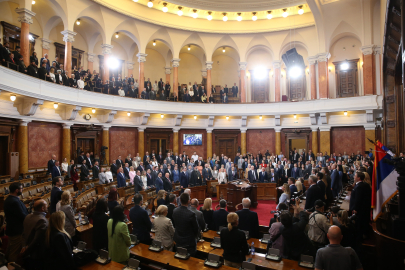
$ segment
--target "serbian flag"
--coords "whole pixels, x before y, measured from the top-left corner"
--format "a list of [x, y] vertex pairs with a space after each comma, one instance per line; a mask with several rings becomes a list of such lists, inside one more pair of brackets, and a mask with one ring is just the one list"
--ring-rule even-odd
[[375, 144], [375, 154], [374, 167], [372, 179], [372, 199], [373, 217], [375, 221], [381, 214], [381, 211], [385, 205], [391, 198], [397, 194], [397, 189], [396, 182], [399, 175], [396, 170], [394, 166], [384, 162], [384, 159], [391, 159], [393, 153], [380, 142], [378, 140]]

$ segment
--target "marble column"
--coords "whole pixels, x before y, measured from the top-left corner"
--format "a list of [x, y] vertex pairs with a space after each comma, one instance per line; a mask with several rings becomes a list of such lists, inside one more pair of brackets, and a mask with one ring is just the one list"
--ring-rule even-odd
[[[103, 127], [102, 142], [102, 146], [106, 146], [106, 147], [110, 148], [109, 141], [109, 130], [110, 126], [104, 125]], [[109, 161], [110, 156], [109, 155], [109, 149], [106, 149], [105, 152], [105, 162], [108, 166], [110, 164]]]
[[176, 58], [174, 59], [172, 59], [173, 73], [173, 85], [172, 89], [173, 91], [173, 95], [178, 97], [178, 70], [180, 59]]
[[138, 127], [138, 152], [140, 157], [143, 157], [145, 153], [144, 152], [144, 133], [145, 127]]
[[318, 54], [318, 60], [317, 58], [318, 66], [318, 73], [319, 93], [319, 98], [322, 99], [327, 99], [329, 98], [329, 94], [328, 75], [329, 75], [328, 68], [328, 60], [330, 57], [330, 53], [321, 53], [323, 54]]
[[316, 79], [316, 64], [317, 58], [316, 56], [314, 57], [310, 57], [308, 58], [309, 66], [310, 85], [310, 99], [315, 99], [317, 98]]
[[212, 66], [213, 62], [211, 61], [207, 61], [206, 64], [206, 75], [207, 81], [206, 79], [207, 85], [207, 90], [206, 88], [207, 96], [209, 98], [211, 94], [212, 82], [211, 74]]
[[103, 44], [101, 45], [102, 49], [102, 53], [104, 57], [103, 62], [103, 72], [102, 76], [103, 80], [103, 83], [106, 83], [107, 80], [109, 80], [109, 67], [108, 63], [110, 55], [111, 55], [113, 46], [109, 44]]
[[21, 120], [20, 124], [18, 128], [17, 139], [17, 147], [19, 154], [19, 174], [28, 173], [28, 123], [32, 121], [30, 120]]
[[173, 152], [175, 153], [179, 153], [179, 132], [180, 128], [173, 128]]
[[130, 76], [134, 74], [133, 73], [134, 62], [130, 61], [132, 62], [127, 62], [127, 70], [128, 70], [127, 75], [128, 77], [132, 77]]
[[323, 153], [328, 152], [326, 153], [330, 154], [330, 129], [329, 127], [323, 128], [325, 127], [320, 127], [320, 138], [319, 145], [320, 147], [319, 151]]
[[[139, 98], [141, 97], [141, 94], [145, 87], [144, 86], [144, 80], [145, 82], [144, 73], [144, 63], [146, 60], [146, 58], [147, 54], [143, 53], [139, 53], [137, 54], [139, 65], [139, 76], [138, 83], [139, 81], [139, 86], [138, 90]], [[143, 154], [142, 155], [143, 157]]]
[[247, 128], [242, 128], [240, 129], [241, 133], [241, 152], [244, 156], [247, 152], [247, 145], [246, 134]]
[[281, 150], [281, 129], [282, 128], [279, 127], [275, 128], [275, 154], [278, 155], [280, 154]]
[[275, 102], [280, 102], [281, 100], [281, 86], [280, 82], [281, 68], [281, 61], [274, 61], [273, 64], [274, 73], [275, 89]]
[[18, 15], [18, 21], [21, 22], [21, 26], [20, 41], [21, 54], [23, 57], [24, 62], [26, 66], [29, 66], [30, 62], [30, 43], [29, 39], [30, 31], [30, 26], [33, 22], [32, 17], [36, 15], [36, 13], [32, 11], [25, 8], [21, 8], [15, 10]]
[[311, 127], [312, 131], [312, 149], [311, 147], [312, 152], [315, 156], [316, 157], [317, 152], [318, 154], [318, 127]]
[[94, 76], [93, 72], [94, 68], [93, 64], [94, 62], [94, 57], [97, 55], [93, 53], [87, 53], [88, 55], [88, 68], [93, 75]]
[[211, 157], [212, 158], [213, 151], [212, 150], [212, 133], [213, 129], [212, 128], [208, 128], [207, 130], [206, 128], [207, 134], [207, 157]]
[[163, 82], [166, 83], [168, 82], [170, 84], [171, 67], [165, 67], [166, 80]]
[[74, 32], [69, 30], [66, 30], [61, 32], [61, 33], [64, 37], [63, 38], [64, 43], [65, 41], [65, 52], [64, 67], [67, 73], [67, 77], [69, 78], [71, 77], [72, 69], [72, 44], [74, 41], [74, 37], [77, 33]]
[[376, 93], [375, 76], [375, 64], [374, 49], [375, 45], [366, 45], [368, 46], [363, 46], [360, 48], [363, 54], [363, 77], [364, 95], [375, 95]]
[[72, 123], [65, 123], [64, 125], [63, 123], [62, 142], [62, 155], [61, 159], [62, 161], [65, 157], [70, 165], [71, 153], [71, 132], [70, 128], [72, 125]]
[[[246, 76], [246, 72], [247, 62], [239, 62], [240, 76], [240, 84], [239, 91], [240, 99], [241, 103], [246, 103], [247, 99], [246, 98], [246, 82], [245, 84]], [[245, 147], [246, 149], [246, 145], [245, 143]]]
[[[53, 41], [43, 38], [41, 38], [42, 44], [42, 56], [38, 55], [37, 56], [39, 60], [47, 54], [49, 53], [50, 45], [52, 42]], [[41, 63], [39, 63], [38, 65], [39, 67]]]
[[370, 148], [374, 149], [374, 145], [370, 142], [369, 141], [368, 139], [371, 139], [372, 141], [376, 141], [376, 138], [375, 127], [369, 128], [371, 127], [365, 127], [365, 149], [363, 150], [368, 151]]

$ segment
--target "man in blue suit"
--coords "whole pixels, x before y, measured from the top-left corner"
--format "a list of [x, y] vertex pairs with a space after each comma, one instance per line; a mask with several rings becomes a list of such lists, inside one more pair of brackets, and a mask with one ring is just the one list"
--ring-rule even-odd
[[290, 194], [293, 195], [295, 191], [296, 193], [297, 191], [297, 187], [295, 185], [295, 178], [291, 177], [289, 177], [288, 180], [288, 184], [290, 188]]
[[259, 181], [262, 183], [266, 181], [268, 181], [268, 176], [267, 172], [266, 172], [264, 167], [262, 167], [262, 170], [259, 174]]
[[158, 174], [158, 176], [155, 182], [156, 192], [157, 193], [160, 191], [158, 190], [164, 189], [163, 185], [162, 174], [160, 171]]
[[129, 213], [129, 217], [132, 223], [133, 229], [133, 234], [137, 236], [141, 243], [148, 245], [150, 245], [152, 241], [150, 234], [152, 226], [149, 216], [146, 210], [141, 207], [143, 203], [143, 198], [141, 194], [134, 194], [134, 206]]
[[52, 179], [56, 177], [61, 176], [61, 171], [59, 165], [59, 160], [58, 162], [56, 159], [55, 164], [51, 169], [51, 171]]
[[184, 167], [183, 170], [180, 175], [180, 184], [181, 188], [187, 188], [188, 186], [188, 182], [187, 169], [188, 168]]
[[189, 91], [186, 91], [183, 97], [183, 101], [186, 102], [190, 102], [191, 97], [190, 96], [188, 92]]
[[228, 223], [227, 220], [228, 211], [226, 209], [227, 202], [223, 199], [221, 199], [219, 203], [220, 208], [221, 209], [214, 211], [213, 216], [214, 226], [214, 230], [218, 231], [220, 226], [225, 227], [226, 227]]
[[336, 197], [338, 195], [339, 191], [339, 174], [336, 168], [336, 164], [333, 164], [332, 166], [331, 181], [331, 186], [333, 197]]
[[299, 176], [299, 168], [297, 167], [297, 163], [294, 163], [294, 167], [291, 172], [291, 177], [295, 178], [296, 180]]
[[239, 218], [239, 224], [238, 228], [241, 230], [247, 231], [249, 232], [249, 236], [253, 238], [259, 238], [259, 226], [258, 217], [257, 213], [250, 210], [249, 210], [251, 203], [250, 199], [245, 197], [242, 201], [243, 209], [235, 212], [238, 214]]
[[117, 175], [117, 186], [118, 188], [123, 187], [127, 186], [126, 185], [126, 182], [124, 172], [123, 174], [123, 169], [121, 166], [118, 170]]
[[233, 164], [232, 163], [232, 167], [229, 168], [228, 173], [228, 182], [232, 181], [237, 180], [237, 173], [235, 168]]

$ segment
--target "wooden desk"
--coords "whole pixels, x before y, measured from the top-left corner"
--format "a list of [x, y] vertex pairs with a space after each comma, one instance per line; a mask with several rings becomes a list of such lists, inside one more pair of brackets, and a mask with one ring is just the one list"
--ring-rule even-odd
[[206, 197], [206, 186], [204, 185], [202, 186], [190, 187], [191, 192], [190, 199], [195, 198], [197, 198], [199, 202], [199, 203], [203, 203]]
[[217, 193], [217, 197], [218, 201], [221, 199], [227, 200], [228, 197], [227, 194], [228, 185], [226, 184], [218, 184], [216, 185]]
[[[92, 233], [93, 227], [93, 226], [90, 222], [89, 224], [83, 225], [76, 227], [76, 233], [78, 240], [87, 243], [86, 249], [92, 249], [92, 244], [93, 240], [92, 237], [93, 231]], [[76, 224], [79, 225], [79, 220], [76, 220]]]
[[122, 270], [124, 267], [124, 265], [118, 263], [113, 261], [106, 265], [102, 265], [94, 261], [84, 266], [79, 268], [81, 270], [107, 270], [105, 269], [112, 270]]
[[211, 245], [211, 242], [203, 241], [205, 242], [197, 242], [197, 252], [208, 253], [210, 252], [215, 249], [209, 245]]
[[[259, 252], [266, 253], [267, 245], [260, 242], [260, 239], [253, 238], [249, 238], [247, 241], [249, 245], [250, 246], [253, 241], [254, 243], [255, 249]], [[203, 233], [203, 237], [205, 241], [212, 242], [214, 238], [215, 237], [220, 237], [220, 235], [218, 235], [216, 231], [209, 230], [209, 231]]]
[[236, 210], [236, 205], [242, 202], [242, 199], [248, 197], [250, 198], [252, 207], [256, 207], [258, 203], [257, 200], [257, 185], [248, 183], [248, 181], [244, 180], [236, 180], [242, 182], [242, 184], [235, 184], [238, 182], [234, 181], [227, 184], [228, 187], [227, 192], [227, 210], [230, 212], [235, 212]]
[[260, 200], [275, 200], [276, 198], [276, 183], [255, 183], [255, 184], [257, 187], [257, 199]]
[[216, 196], [217, 198], [217, 188], [216, 186], [218, 185], [218, 181], [216, 180], [208, 180], [206, 181], [207, 185], [207, 193], [209, 197], [214, 197]]

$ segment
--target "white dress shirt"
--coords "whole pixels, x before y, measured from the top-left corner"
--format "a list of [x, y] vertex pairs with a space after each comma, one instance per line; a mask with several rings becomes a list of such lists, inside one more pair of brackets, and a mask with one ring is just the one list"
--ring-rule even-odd
[[193, 162], [198, 161], [198, 157], [199, 157], [196, 153], [194, 156], [193, 154], [191, 158], [195, 161]]
[[123, 89], [119, 89], [118, 92], [119, 96], [124, 97], [125, 95], [125, 91]]
[[77, 81], [77, 85], [79, 89], [84, 89], [84, 81], [80, 79]]

